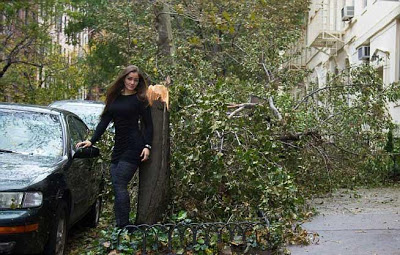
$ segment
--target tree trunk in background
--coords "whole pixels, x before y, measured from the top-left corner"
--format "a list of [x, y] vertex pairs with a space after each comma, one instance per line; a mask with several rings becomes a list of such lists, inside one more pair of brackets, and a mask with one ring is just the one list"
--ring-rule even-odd
[[169, 162], [170, 148], [169, 121], [169, 113], [166, 108], [165, 104], [156, 100], [151, 108], [153, 124], [153, 141], [150, 160], [142, 165], [139, 172], [139, 188], [137, 214], [135, 224], [153, 224], [160, 220], [168, 204], [169, 196], [169, 190], [170, 168]]
[[172, 28], [171, 23], [170, 10], [167, 4], [158, 2], [154, 4], [154, 8], [156, 15], [156, 27], [158, 34], [158, 42], [159, 52], [162, 56], [164, 58], [171, 60], [171, 55], [175, 52], [175, 48], [173, 43], [173, 39]]

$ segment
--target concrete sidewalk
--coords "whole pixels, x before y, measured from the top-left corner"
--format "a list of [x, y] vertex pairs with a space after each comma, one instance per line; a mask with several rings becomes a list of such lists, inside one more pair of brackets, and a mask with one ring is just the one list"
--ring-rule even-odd
[[302, 226], [309, 231], [307, 232], [316, 233], [319, 235], [310, 246], [292, 246], [288, 247], [289, 251], [294, 255], [312, 254], [319, 255], [376, 255], [400, 255], [400, 188], [385, 188], [381, 189], [367, 189], [355, 191], [341, 191], [335, 194], [331, 197], [316, 199], [313, 202], [320, 214]]

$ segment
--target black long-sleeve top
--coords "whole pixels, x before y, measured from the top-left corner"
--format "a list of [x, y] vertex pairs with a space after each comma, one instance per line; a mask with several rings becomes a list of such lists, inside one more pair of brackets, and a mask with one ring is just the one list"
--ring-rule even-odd
[[[99, 140], [101, 136], [105, 131], [109, 123], [113, 120], [115, 128], [115, 142], [111, 162], [115, 163], [120, 160], [129, 162], [138, 165], [140, 162], [140, 155], [145, 145], [152, 145], [153, 131], [153, 127], [150, 107], [148, 106], [147, 102], [140, 101], [135, 93], [132, 95], [120, 95], [111, 104], [106, 112], [102, 116], [90, 141], [94, 144]], [[141, 131], [140, 132], [138, 123], [140, 116], [144, 124], [144, 136]]]

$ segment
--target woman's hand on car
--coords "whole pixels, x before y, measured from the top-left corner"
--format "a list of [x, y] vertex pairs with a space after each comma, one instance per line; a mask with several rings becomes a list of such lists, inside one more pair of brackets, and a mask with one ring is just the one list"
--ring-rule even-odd
[[76, 145], [76, 148], [84, 148], [89, 147], [93, 144], [88, 140], [80, 142], [79, 141]]
[[142, 151], [141, 155], [139, 156], [143, 159], [141, 159], [142, 163], [143, 161], [147, 161], [149, 159], [150, 155], [150, 150], [148, 148], [144, 148]]

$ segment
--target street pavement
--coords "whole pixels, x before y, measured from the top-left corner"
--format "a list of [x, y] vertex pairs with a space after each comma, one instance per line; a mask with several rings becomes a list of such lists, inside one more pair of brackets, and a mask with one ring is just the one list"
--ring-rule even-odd
[[291, 246], [287, 247], [292, 255], [396, 255], [400, 255], [400, 188], [383, 188], [379, 189], [367, 189], [355, 191], [343, 191], [338, 192], [331, 197], [315, 199], [312, 202], [316, 207], [320, 214], [312, 218], [310, 222], [304, 223], [302, 226], [310, 233], [316, 233], [310, 245], [306, 246]]

